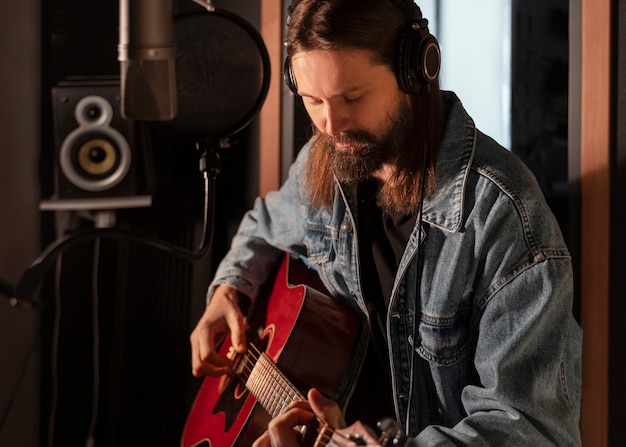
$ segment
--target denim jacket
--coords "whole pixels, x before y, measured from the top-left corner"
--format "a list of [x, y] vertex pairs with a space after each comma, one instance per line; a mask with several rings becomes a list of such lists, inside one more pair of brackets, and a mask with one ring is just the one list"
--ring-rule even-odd
[[[478, 131], [454, 93], [443, 92], [449, 112], [436, 169], [437, 190], [424, 201], [422, 224], [416, 223], [399, 265], [387, 314], [387, 336], [396, 418], [406, 424], [410, 445], [533, 446], [579, 446], [581, 331], [572, 314], [573, 284], [571, 259], [557, 224], [532, 174], [518, 158]], [[356, 201], [351, 188], [336, 182], [336, 197], [331, 211], [312, 208], [301, 179], [310, 143], [301, 150], [282, 188], [256, 200], [254, 207], [244, 217], [230, 249], [217, 270], [207, 296], [220, 283], [230, 284], [252, 299], [285, 252], [302, 257], [316, 271], [332, 295], [368, 315], [360, 285]]]

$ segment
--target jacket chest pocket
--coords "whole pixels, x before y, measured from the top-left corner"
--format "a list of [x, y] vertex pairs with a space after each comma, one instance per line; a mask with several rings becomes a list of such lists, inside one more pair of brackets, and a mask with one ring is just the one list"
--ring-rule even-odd
[[308, 221], [304, 241], [310, 261], [315, 264], [321, 264], [334, 261], [338, 256], [342, 263], [349, 257], [350, 248], [353, 241], [353, 226], [350, 220], [346, 220], [335, 225], [326, 225], [312, 221]]
[[471, 348], [469, 329], [469, 314], [460, 313], [452, 318], [438, 318], [422, 316], [419, 322], [418, 333], [419, 337], [416, 350], [419, 355], [432, 364], [439, 366], [451, 366], [461, 361], [467, 354]]
[[312, 263], [317, 264], [323, 264], [332, 261], [334, 257], [333, 239], [336, 239], [337, 235], [333, 235], [333, 231], [327, 227], [320, 224], [315, 224], [308, 221], [304, 241], [307, 251], [307, 256]]

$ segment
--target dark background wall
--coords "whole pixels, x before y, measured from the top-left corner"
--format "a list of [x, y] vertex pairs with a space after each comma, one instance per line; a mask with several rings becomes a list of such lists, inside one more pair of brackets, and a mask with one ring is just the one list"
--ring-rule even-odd
[[[38, 3], [33, 0], [21, 1], [0, 1], [0, 56], [4, 61], [0, 66], [0, 130], [2, 142], [0, 150], [0, 280], [10, 288], [19, 278], [24, 270], [39, 252], [38, 173], [36, 168], [39, 140], [39, 81], [40, 77]], [[38, 336], [39, 313], [10, 308], [4, 294], [0, 292], [0, 436], [0, 446], [37, 446], [39, 427], [39, 375], [38, 348], [40, 340]]]

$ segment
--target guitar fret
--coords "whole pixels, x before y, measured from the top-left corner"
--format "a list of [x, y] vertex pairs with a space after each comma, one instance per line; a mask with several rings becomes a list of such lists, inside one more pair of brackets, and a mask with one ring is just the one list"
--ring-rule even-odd
[[268, 371], [271, 379], [281, 388], [272, 393], [270, 406], [271, 410], [273, 410], [269, 413], [275, 416], [280, 413], [285, 405], [285, 399], [283, 399], [284, 383], [280, 380], [281, 378], [275, 369], [271, 369]]
[[268, 387], [268, 364], [266, 356], [262, 355], [257, 362], [251, 373], [251, 385], [248, 387], [256, 398], [272, 417], [277, 416], [271, 405], [271, 391]]
[[[276, 416], [282, 411], [283, 405], [281, 405], [282, 397], [281, 390], [285, 385], [280, 381], [281, 377], [277, 373], [276, 369], [271, 367], [273, 366], [269, 362], [265, 362], [266, 372], [266, 380], [267, 390], [269, 394], [269, 398], [267, 406], [268, 407], [268, 411], [272, 416]], [[279, 388], [272, 390], [269, 385], [273, 383]]]

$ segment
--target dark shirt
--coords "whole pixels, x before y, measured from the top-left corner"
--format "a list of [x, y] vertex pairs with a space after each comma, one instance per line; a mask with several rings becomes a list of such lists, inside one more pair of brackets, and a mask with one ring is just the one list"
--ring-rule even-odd
[[387, 310], [398, 266], [416, 220], [416, 216], [396, 213], [383, 213], [376, 203], [376, 197], [379, 190], [379, 183], [373, 180], [359, 184], [357, 193], [358, 201], [358, 214], [357, 225], [361, 271], [360, 276], [364, 297], [370, 316], [370, 338], [369, 349], [354, 393], [347, 408], [346, 417], [348, 424], [360, 420], [373, 428], [378, 420], [384, 417], [394, 417], [394, 411], [385, 325]]

